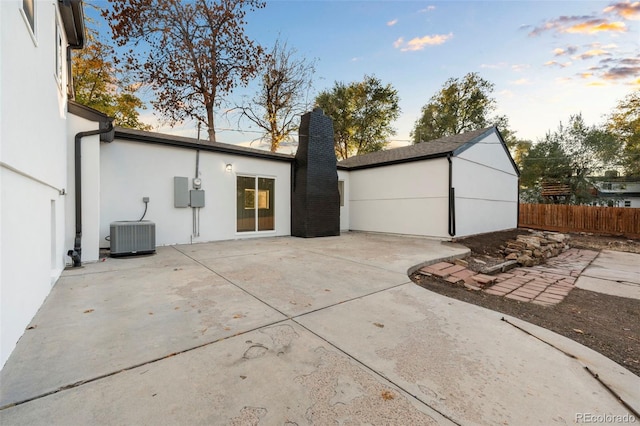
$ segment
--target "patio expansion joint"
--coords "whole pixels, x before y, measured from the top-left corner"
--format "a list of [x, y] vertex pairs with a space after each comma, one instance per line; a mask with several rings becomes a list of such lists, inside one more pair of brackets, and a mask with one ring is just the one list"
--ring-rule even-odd
[[0, 407], [0, 411], [37, 400], [68, 390], [75, 389], [87, 384], [118, 375], [118, 374], [133, 370], [140, 367], [153, 364], [157, 362], [203, 348], [231, 338], [239, 336], [268, 327], [282, 323], [290, 319], [286, 318], [266, 324], [228, 336], [226, 336], [185, 349], [142, 362], [91, 378], [82, 380], [61, 386], [53, 390], [49, 391], [18, 401], [10, 403]]
[[342, 257], [335, 255], [328, 254], [325, 252], [318, 251], [315, 249], [305, 249], [302, 251], [306, 251], [315, 255], [319, 255], [352, 263], [359, 265], [378, 269], [383, 271], [395, 273], [405, 273], [403, 272], [399, 272], [395, 270], [381, 267], [376, 265], [362, 262], [359, 262], [355, 260]]
[[174, 247], [174, 249], [180, 253], [184, 256], [190, 259], [203, 267], [227, 282], [240, 290], [246, 294], [267, 306], [285, 317], [289, 318], [289, 316], [285, 313], [263, 300], [258, 297], [237, 284], [225, 276], [211, 268], [205, 264], [185, 253]]

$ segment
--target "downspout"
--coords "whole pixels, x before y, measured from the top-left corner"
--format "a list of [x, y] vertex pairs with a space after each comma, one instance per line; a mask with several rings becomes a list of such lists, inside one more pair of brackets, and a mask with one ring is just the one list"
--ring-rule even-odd
[[114, 127], [112, 121], [109, 121], [106, 128], [102, 129], [80, 132], [75, 135], [75, 161], [74, 165], [75, 169], [75, 230], [74, 249], [67, 252], [67, 255], [71, 257], [73, 262], [74, 267], [81, 267], [81, 256], [82, 250], [81, 246], [82, 234], [82, 189], [81, 166], [81, 141], [83, 137], [105, 134], [113, 131]]
[[67, 93], [69, 99], [75, 99], [75, 92], [73, 83], [72, 66], [72, 55], [71, 50], [72, 50], [71, 46], [67, 46], [67, 52], [66, 56], [67, 64]]
[[451, 152], [447, 156], [447, 160], [449, 164], [449, 171], [448, 169], [449, 178], [448, 209], [448, 232], [451, 237], [454, 237], [456, 233], [455, 224], [455, 188], [452, 187], [453, 181], [452, 165]]

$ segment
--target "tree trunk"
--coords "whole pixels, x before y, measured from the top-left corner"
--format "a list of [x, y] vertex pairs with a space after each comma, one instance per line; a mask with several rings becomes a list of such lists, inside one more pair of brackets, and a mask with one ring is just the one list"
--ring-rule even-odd
[[216, 142], [216, 137], [214, 125], [214, 119], [213, 106], [211, 105], [212, 106], [207, 105], [206, 108], [207, 113], [207, 117], [208, 133], [210, 142]]

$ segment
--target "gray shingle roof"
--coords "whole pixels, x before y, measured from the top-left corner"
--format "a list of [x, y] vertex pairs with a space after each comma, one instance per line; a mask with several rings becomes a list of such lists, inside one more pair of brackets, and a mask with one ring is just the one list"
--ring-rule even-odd
[[338, 167], [342, 169], [356, 169], [374, 167], [432, 158], [444, 157], [463, 147], [464, 145], [472, 143], [494, 130], [493, 126], [465, 133], [441, 138], [426, 142], [422, 142], [417, 144], [355, 156], [338, 162]]

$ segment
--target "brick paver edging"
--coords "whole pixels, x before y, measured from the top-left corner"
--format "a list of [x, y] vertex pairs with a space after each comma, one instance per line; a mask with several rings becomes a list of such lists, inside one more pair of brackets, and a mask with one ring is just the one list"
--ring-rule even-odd
[[596, 258], [599, 252], [574, 248], [566, 251], [555, 257], [547, 259], [546, 264], [529, 267], [520, 267], [494, 276], [476, 273], [463, 266], [446, 262], [441, 262], [421, 268], [418, 272], [424, 275], [432, 276], [453, 284], [462, 284], [469, 289], [524, 302], [531, 302], [545, 306], [556, 304], [562, 301], [574, 287], [576, 280], [584, 269]]

